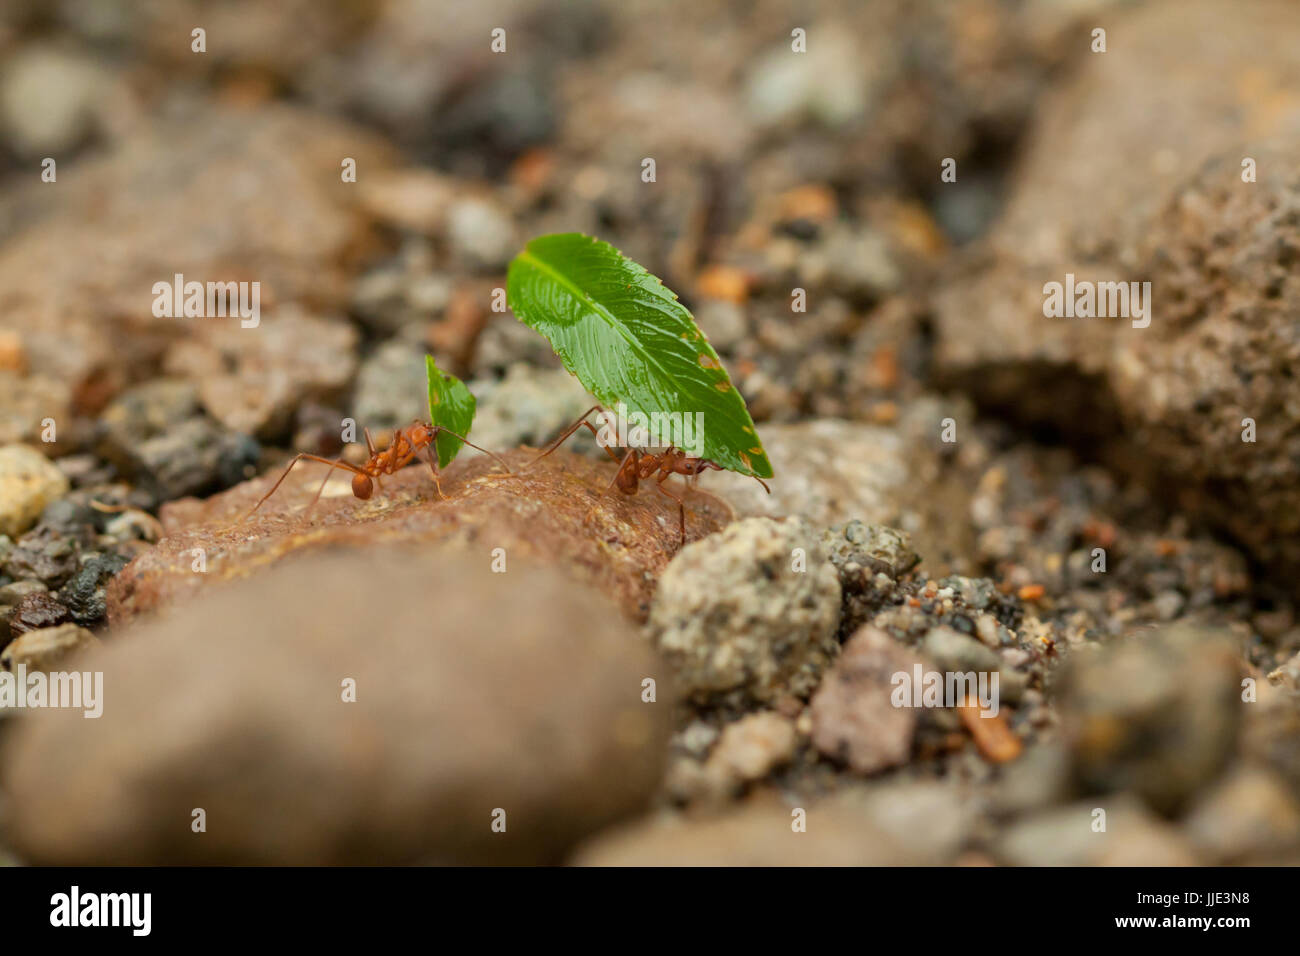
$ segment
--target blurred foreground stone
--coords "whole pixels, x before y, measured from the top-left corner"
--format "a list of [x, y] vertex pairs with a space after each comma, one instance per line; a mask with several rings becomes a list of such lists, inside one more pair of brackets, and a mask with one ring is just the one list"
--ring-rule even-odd
[[767, 866], [872, 866], [907, 865], [908, 859], [902, 847], [879, 829], [858, 808], [843, 801], [827, 803], [823, 806], [805, 808], [806, 830], [798, 833], [792, 827], [795, 809], [769, 804], [743, 808], [725, 815], [685, 821], [672, 819], [649, 821], [604, 835], [583, 847], [573, 862], [585, 866]]
[[[667, 752], [671, 691], [661, 690], [660, 703], [643, 703], [642, 679], [668, 677], [612, 604], [552, 571], [517, 563], [507, 572], [409, 550], [318, 555], [289, 562], [129, 630], [77, 662], [78, 669], [104, 672], [102, 718], [84, 719], [80, 710], [30, 712], [21, 719], [5, 761], [9, 841], [30, 863], [71, 864], [284, 864], [539, 863], [558, 860], [574, 841], [642, 807], [659, 780]], [[196, 808], [206, 813], [206, 833], [191, 830]], [[505, 832], [491, 828], [496, 810], [505, 811]], [[343, 700], [348, 681], [355, 681], [355, 702]]]
[[1182, 810], [1188, 802], [1217, 779], [1236, 750], [1244, 705], [1241, 698], [1241, 663], [1232, 642], [1219, 632], [1186, 625], [1177, 625], [1087, 653], [1077, 653], [1061, 682], [1062, 731], [1071, 753], [1075, 777], [1086, 791], [1101, 794], [1127, 790], [1139, 795], [1157, 812], [1168, 814]]
[[868, 787], [853, 786], [825, 797], [787, 804], [767, 796], [756, 796], [727, 813], [695, 816], [664, 816], [640, 821], [600, 834], [580, 847], [571, 862], [581, 865], [602, 866], [868, 866], [939, 865], [950, 863], [971, 838], [980, 807], [968, 789], [929, 781], [891, 783]]

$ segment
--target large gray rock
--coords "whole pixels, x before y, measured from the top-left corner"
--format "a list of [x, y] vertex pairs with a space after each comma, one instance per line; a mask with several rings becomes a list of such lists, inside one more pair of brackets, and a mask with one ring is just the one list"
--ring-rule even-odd
[[751, 477], [732, 472], [708, 472], [699, 485], [726, 498], [738, 516], [799, 517], [819, 526], [842, 525], [852, 521], [901, 529], [911, 536], [911, 544], [932, 571], [965, 570], [960, 565], [973, 550], [966, 521], [953, 521], [953, 515], [964, 515], [969, 507], [969, 486], [957, 478], [946, 457], [956, 446], [940, 441], [945, 418], [954, 419], [959, 438], [968, 434], [968, 405], [960, 400], [924, 396], [905, 405], [895, 425], [883, 426], [823, 417], [793, 424], [762, 424], [758, 430], [774, 470], [769, 494]]
[[648, 628], [655, 644], [673, 666], [684, 694], [701, 701], [728, 697], [763, 702], [788, 694], [805, 697], [815, 686], [838, 649], [836, 633], [840, 615], [841, 587], [834, 566], [824, 557], [817, 530], [799, 519], [752, 518], [733, 523], [721, 532], [684, 547], [664, 571], [651, 607]]
[[[10, 839], [20, 855], [35, 863], [146, 864], [536, 863], [556, 860], [578, 839], [641, 808], [658, 782], [666, 758], [670, 704], [642, 702], [642, 680], [668, 678], [613, 605], [552, 572], [511, 563], [509, 574], [491, 574], [486, 555], [481, 561], [405, 553], [343, 553], [294, 561], [199, 597], [181, 609], [140, 625], [77, 663], [81, 670], [104, 671], [104, 716], [94, 721], [68, 710], [28, 714], [16, 730], [7, 764]], [[192, 832], [192, 813], [206, 812], [206, 832]], [[505, 810], [505, 833], [491, 829], [497, 809]], [[342, 700], [346, 681], [355, 681], [355, 703]]]

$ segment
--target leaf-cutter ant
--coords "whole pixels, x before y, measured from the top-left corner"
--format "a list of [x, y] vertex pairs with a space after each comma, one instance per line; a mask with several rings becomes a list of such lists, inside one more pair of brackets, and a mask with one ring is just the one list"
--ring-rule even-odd
[[487, 455], [504, 468], [507, 474], [513, 473], [505, 461], [495, 454], [470, 442], [463, 436], [445, 427], [416, 421], [396, 432], [387, 448], [377, 450], [368, 428], [364, 430], [369, 456], [366, 462], [358, 466], [339, 459], [332, 460], [305, 452], [296, 455], [272, 487], [249, 512], [250, 517], [272, 496], [297, 463], [304, 460], [331, 465], [308, 509], [318, 501], [334, 469], [340, 468], [353, 472], [352, 493], [357, 499], [366, 500], [372, 496], [376, 482], [382, 487], [382, 476], [392, 475], [415, 459], [422, 451], [429, 465], [439, 497], [447, 501], [440, 484], [440, 471], [436, 454], [432, 447], [439, 434], [444, 432]]
[[[713, 460], [690, 456], [672, 445], [658, 454], [635, 448], [629, 448], [621, 455], [600, 442], [600, 434], [588, 419], [592, 412], [605, 410], [596, 404], [564, 431], [540, 454], [525, 466], [526, 470], [553, 452], [581, 427], [586, 427], [597, 438], [597, 442], [619, 466], [606, 491], [614, 487], [624, 494], [631, 496], [638, 493], [640, 482], [654, 478], [659, 492], [677, 502], [679, 511], [680, 547], [686, 543], [684, 498], [665, 488], [665, 482], [674, 474], [683, 475], [689, 482], [706, 470], [726, 470]], [[756, 475], [751, 475], [770, 494], [769, 486]]]

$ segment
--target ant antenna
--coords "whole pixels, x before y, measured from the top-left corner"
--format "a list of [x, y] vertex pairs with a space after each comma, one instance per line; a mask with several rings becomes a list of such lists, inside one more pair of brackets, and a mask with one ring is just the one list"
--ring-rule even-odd
[[514, 474], [508, 464], [498, 455], [469, 441], [468, 439], [444, 426], [439, 425], [432, 428], [431, 442], [436, 440], [438, 432], [445, 432], [453, 437], [458, 439], [466, 445], [479, 451], [487, 455], [500, 465], [504, 469], [507, 474]]

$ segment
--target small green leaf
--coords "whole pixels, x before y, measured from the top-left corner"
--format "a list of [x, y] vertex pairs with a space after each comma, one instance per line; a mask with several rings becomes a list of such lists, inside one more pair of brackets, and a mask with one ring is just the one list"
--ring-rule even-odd
[[[432, 356], [426, 356], [430, 418], [431, 425], [442, 426], [468, 438], [476, 408], [476, 399], [464, 383], [454, 376], [440, 371]], [[435, 444], [440, 468], [445, 467], [453, 461], [463, 444], [462, 440], [443, 431], [436, 436]]]
[[629, 413], [649, 416], [655, 413], [702, 414], [702, 456], [729, 470], [769, 478], [773, 472], [743, 399], [730, 380], [717, 355], [689, 313], [659, 279], [606, 243], [577, 232], [536, 237], [509, 265], [508, 300], [517, 318], [546, 337], [565, 366], [607, 410], [623, 403]]

